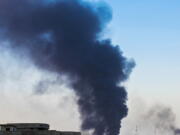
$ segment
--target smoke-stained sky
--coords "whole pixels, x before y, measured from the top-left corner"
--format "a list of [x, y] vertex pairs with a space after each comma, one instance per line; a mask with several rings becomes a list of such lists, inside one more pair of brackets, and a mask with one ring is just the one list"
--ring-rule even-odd
[[[179, 18], [179, 1], [175, 0], [170, 2], [161, 0], [157, 2], [158, 1], [153, 0], [148, 2], [140, 0], [136, 1], [120, 1], [112, 0], [108, 1], [111, 5], [114, 12], [113, 19], [111, 25], [107, 30], [107, 35], [112, 37], [114, 43], [120, 44], [122, 49], [126, 55], [135, 58], [137, 65], [127, 85], [129, 89], [129, 100], [131, 101], [133, 96], [136, 95], [142, 96], [150, 103], [155, 102], [151, 100], [163, 102], [173, 107], [177, 115], [177, 121], [180, 113], [176, 103], [179, 102], [179, 76], [180, 71], [179, 54], [180, 50], [179, 45], [180, 43], [179, 38], [180, 34], [179, 25], [180, 21]], [[16, 100], [16, 102], [13, 100], [14, 96], [9, 96], [13, 93], [6, 92], [10, 89], [14, 89], [15, 86], [14, 81], [9, 81], [8, 84], [10, 84], [7, 89], [7, 86], [1, 85], [1, 89], [5, 89], [1, 94], [4, 100], [1, 103], [4, 109], [1, 119], [5, 122], [4, 118], [7, 114], [10, 118], [22, 116], [29, 112], [28, 110], [24, 111], [19, 110], [20, 114], [15, 114], [12, 117], [12, 113], [7, 113], [9, 109], [9, 104], [14, 110], [18, 108], [12, 106], [17, 102], [22, 102], [22, 100]], [[4, 55], [1, 55], [1, 70], [4, 63], [6, 63], [4, 68], [8, 68], [10, 72], [9, 75], [11, 75], [14, 71], [12, 68], [11, 63], [16, 62], [16, 58], [9, 58], [10, 60], [4, 59]], [[18, 71], [17, 75], [13, 76], [19, 76], [20, 71], [26, 71], [26, 68], [22, 69], [17, 66]], [[31, 79], [35, 81], [39, 73], [40, 71], [34, 72], [33, 79]], [[4, 76], [6, 73], [1, 72], [0, 75], [4, 77], [0, 79], [2, 83], [6, 80]], [[36, 101], [41, 105], [47, 102], [43, 100], [41, 101]], [[20, 104], [15, 104], [19, 108], [24, 108], [24, 106]], [[66, 120], [79, 121], [75, 120], [69, 119], [69, 115]], [[53, 122], [52, 121], [53, 127], [57, 126]], [[62, 125], [60, 120], [57, 124]], [[130, 115], [132, 110], [130, 105]], [[37, 118], [34, 114], [33, 119]], [[22, 82], [17, 80], [18, 84]], [[141, 106], [142, 102], [137, 105]], [[65, 129], [69, 128], [61, 126]], [[48, 109], [48, 106], [43, 107]], [[57, 103], [60, 101], [53, 101]], [[31, 109], [36, 112], [34, 108]], [[7, 101], [8, 98], [11, 102]], [[34, 67], [32, 70], [35, 71]], [[28, 82], [33, 84], [33, 82]], [[21, 119], [26, 119], [25, 117]]]
[[[177, 125], [180, 126], [180, 110], [178, 106], [179, 101], [180, 87], [179, 83], [180, 77], [180, 60], [179, 62], [180, 54], [180, 19], [179, 8], [180, 2], [177, 0], [170, 1], [166, 0], [157, 0], [145, 1], [141, 0], [135, 1], [132, 0], [128, 1], [117, 1], [113, 0], [108, 2], [113, 6], [114, 16], [113, 20], [110, 27], [110, 33], [109, 35], [113, 37], [113, 41], [120, 44], [126, 55], [130, 56], [135, 58], [137, 64], [135, 69], [127, 85], [129, 89], [129, 100], [130, 100], [129, 104], [133, 106], [135, 100], [132, 101], [133, 97], [135, 96], [143, 98], [143, 102], [141, 102], [135, 105], [139, 110], [143, 105], [144, 101], [146, 107], [150, 104], [162, 103], [172, 108], [175, 113], [176, 117]], [[134, 110], [136, 107], [130, 107], [130, 113], [129, 118], [132, 119], [135, 113]], [[135, 128], [135, 122], [133, 125]]]
[[180, 54], [180, 16], [180, 11], [179, 4], [180, 6], [180, 1], [176, 0], [168, 1], [170, 0], [153, 0], [149, 1], [139, 0], [135, 1], [131, 0], [127, 1], [118, 1], [114, 0], [110, 1], [106, 0], [113, 8], [114, 13], [112, 22], [109, 28], [109, 32], [108, 36], [112, 36], [113, 42], [120, 44], [126, 55], [135, 58], [137, 64], [135, 69], [128, 83], [129, 92], [139, 96], [142, 96], [146, 98], [147, 102], [162, 102], [168, 105], [173, 107], [177, 115], [178, 122], [179, 120], [180, 109], [176, 106], [179, 101], [180, 87], [179, 83], [180, 77], [180, 60], [179, 62]]
[[[44, 94], [49, 87], [49, 86], [62, 83], [64, 76], [66, 76], [64, 83], [73, 90], [77, 98], [76, 104], [77, 103], [81, 121], [81, 131], [92, 131], [92, 135], [119, 135], [122, 123], [122, 119], [128, 115], [128, 108], [126, 104], [127, 98], [127, 93], [126, 88], [122, 85], [124, 81], [128, 79], [130, 73], [135, 65], [134, 61], [127, 60], [118, 46], [111, 43], [111, 39], [107, 38], [102, 38], [101, 35], [103, 32], [112, 15], [111, 10], [105, 3], [91, 3], [86, 1], [76, 0], [61, 0], [47, 3], [45, 0], [38, 1], [26, 0], [2, 0], [0, 3], [0, 24], [1, 46], [6, 43], [14, 54], [18, 54], [23, 58], [27, 58], [40, 70], [56, 74], [57, 75], [57, 79], [42, 80], [36, 87], [34, 94]], [[58, 90], [62, 92], [61, 89]]]

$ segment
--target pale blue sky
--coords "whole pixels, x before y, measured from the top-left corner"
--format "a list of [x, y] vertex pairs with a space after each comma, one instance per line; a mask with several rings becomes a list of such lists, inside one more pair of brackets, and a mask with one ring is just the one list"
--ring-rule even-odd
[[179, 62], [180, 54], [180, 0], [110, 0], [106, 0], [111, 6], [113, 10], [113, 19], [110, 26], [109, 31], [109, 35], [113, 40], [114, 43], [119, 44], [123, 51], [126, 56], [131, 57], [135, 59], [137, 65], [133, 72], [128, 85], [130, 91], [136, 91], [150, 97], [155, 98], [162, 98], [162, 102], [169, 97], [172, 101], [179, 96], [180, 92], [180, 85], [179, 87], [180, 79], [180, 60]]

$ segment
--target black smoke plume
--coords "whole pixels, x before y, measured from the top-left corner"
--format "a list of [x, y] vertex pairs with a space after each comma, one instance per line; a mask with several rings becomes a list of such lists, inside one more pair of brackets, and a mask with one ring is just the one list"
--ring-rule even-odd
[[17, 53], [22, 52], [32, 59], [35, 65], [41, 69], [57, 73], [60, 77], [63, 74], [68, 75], [71, 80], [70, 86], [73, 88], [78, 98], [78, 103], [82, 121], [82, 130], [93, 130], [93, 135], [118, 135], [122, 118], [126, 117], [128, 109], [126, 105], [127, 95], [125, 88], [123, 87], [121, 83], [126, 80], [134, 65], [133, 61], [129, 63], [117, 46], [112, 45], [110, 39], [101, 40], [100, 36], [105, 26], [111, 18], [111, 10], [104, 4], [93, 4], [89, 2], [81, 0], [55, 0], [51, 1], [45, 0], [0, 0], [0, 28], [1, 40], [6, 40]]

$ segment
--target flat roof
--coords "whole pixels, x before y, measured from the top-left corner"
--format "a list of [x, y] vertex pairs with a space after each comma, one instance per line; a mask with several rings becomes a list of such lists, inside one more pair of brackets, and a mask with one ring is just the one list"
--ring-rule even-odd
[[19, 129], [28, 129], [32, 128], [36, 129], [40, 128], [41, 129], [47, 129], [48, 131], [49, 127], [49, 124], [43, 123], [9, 123], [5, 124], [0, 124], [0, 126], [10, 126], [15, 127]]

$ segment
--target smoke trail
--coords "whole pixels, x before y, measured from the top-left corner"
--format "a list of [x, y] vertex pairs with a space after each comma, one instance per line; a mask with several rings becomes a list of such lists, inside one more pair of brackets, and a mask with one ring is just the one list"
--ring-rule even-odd
[[170, 107], [167, 107], [163, 105], [156, 105], [151, 108], [150, 109], [147, 113], [144, 118], [144, 120], [148, 120], [145, 122], [148, 123], [147, 121], [151, 121], [151, 122], [156, 129], [157, 131], [158, 132], [162, 134], [168, 133], [169, 134], [176, 135], [180, 134], [180, 131], [178, 127], [177, 129], [176, 122], [176, 116], [173, 111]]
[[[131, 112], [127, 120], [128, 120], [126, 124], [128, 125], [126, 130], [125, 133], [125, 134], [129, 134], [144, 135], [144, 134], [149, 135], [153, 135], [151, 134], [158, 135], [166, 134], [169, 135], [178, 135], [180, 134], [180, 130], [176, 122], [176, 116], [171, 107], [161, 104], [156, 104], [158, 103], [149, 106], [146, 104], [142, 104], [146, 102], [143, 100], [139, 102], [137, 98], [136, 97], [136, 101], [133, 101], [133, 105], [131, 109], [135, 110], [135, 112]], [[139, 107], [144, 109], [141, 111], [139, 111]], [[138, 101], [138, 104], [134, 102]], [[143, 103], [140, 103], [141, 102]]]
[[37, 67], [47, 71], [56, 72], [60, 76], [64, 74], [68, 75], [71, 80], [70, 86], [74, 89], [76, 94], [78, 97], [78, 103], [82, 121], [82, 130], [93, 130], [93, 135], [118, 135], [121, 121], [127, 114], [128, 109], [126, 105], [127, 95], [125, 88], [121, 86], [121, 82], [125, 81], [134, 66], [134, 62], [128, 62], [126, 58], [122, 56], [122, 53], [117, 46], [112, 46], [110, 39], [103, 40], [99, 40], [99, 37], [105, 26], [111, 18], [111, 13], [109, 8], [103, 4], [94, 5], [85, 1], [75, 0], [62, 0], [50, 2], [39, 0], [0, 0], [0, 24], [1, 40], [5, 40], [10, 43], [17, 53], [23, 52], [29, 56]]

